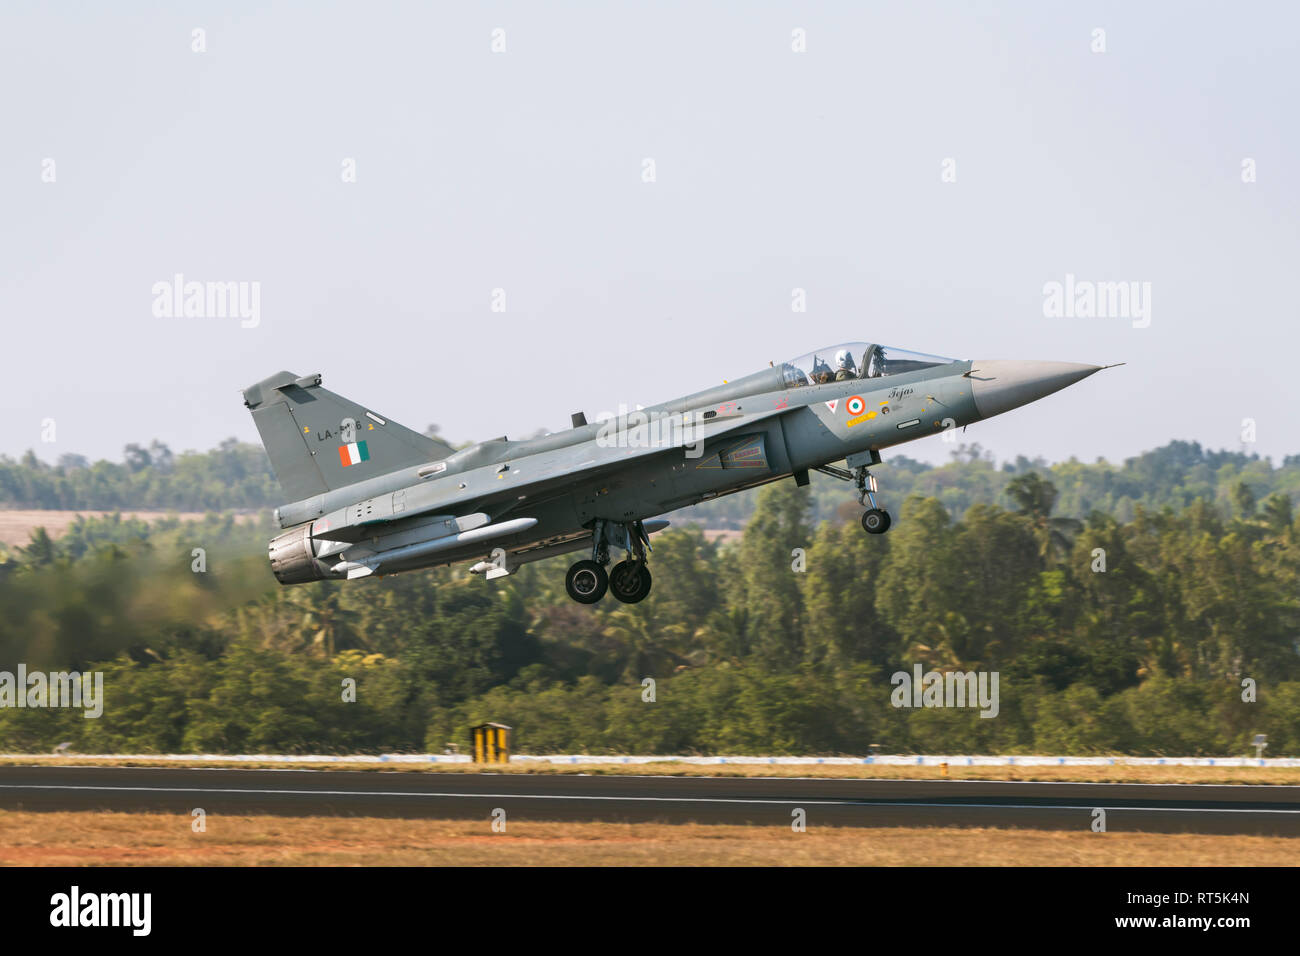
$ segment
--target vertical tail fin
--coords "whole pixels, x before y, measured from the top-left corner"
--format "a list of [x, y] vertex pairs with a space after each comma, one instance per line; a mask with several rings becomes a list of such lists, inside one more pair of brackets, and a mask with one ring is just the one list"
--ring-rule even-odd
[[290, 501], [297, 501], [399, 469], [443, 459], [453, 451], [449, 445], [413, 431], [321, 387], [321, 375], [298, 376], [284, 370], [242, 391], [246, 405], [250, 410], [278, 481]]

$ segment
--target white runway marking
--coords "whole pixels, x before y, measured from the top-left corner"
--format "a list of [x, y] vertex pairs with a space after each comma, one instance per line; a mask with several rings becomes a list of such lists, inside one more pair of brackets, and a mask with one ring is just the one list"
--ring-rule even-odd
[[1178, 807], [1115, 807], [1095, 804], [1085, 805], [1037, 805], [974, 803], [941, 803], [896, 801], [801, 799], [629, 796], [459, 792], [311, 790], [178, 787], [167, 788], [75, 785], [36, 785], [0, 784], [0, 790], [55, 790], [113, 792], [228, 794], [319, 796], [471, 798], [498, 800], [553, 800], [797, 806], [916, 807], [962, 809], [1041, 810], [1068, 810], [1091, 811], [1099, 808], [1117, 812], [1264, 813], [1300, 814], [1300, 809], [1214, 808]]

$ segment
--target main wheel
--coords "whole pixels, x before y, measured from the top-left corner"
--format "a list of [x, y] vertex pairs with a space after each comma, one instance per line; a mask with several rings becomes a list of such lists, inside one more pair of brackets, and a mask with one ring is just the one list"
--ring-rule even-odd
[[612, 568], [609, 575], [609, 590], [613, 597], [623, 603], [632, 604], [643, 600], [650, 592], [652, 584], [651, 574], [644, 564], [631, 560], [624, 560]]
[[889, 513], [882, 509], [874, 508], [866, 511], [861, 517], [861, 524], [865, 532], [872, 534], [883, 534], [891, 527], [891, 519]]
[[593, 560], [581, 560], [572, 565], [567, 573], [565, 584], [567, 592], [572, 599], [582, 604], [594, 604], [604, 596], [608, 588], [609, 578], [604, 568]]

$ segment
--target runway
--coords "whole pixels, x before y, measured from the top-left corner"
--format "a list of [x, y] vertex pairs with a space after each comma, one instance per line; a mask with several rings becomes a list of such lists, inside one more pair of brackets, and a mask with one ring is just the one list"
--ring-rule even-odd
[[0, 766], [0, 808], [44, 811], [95, 810], [188, 812], [201, 807], [209, 814], [275, 814], [488, 819], [496, 808], [504, 809], [511, 820], [559, 820], [790, 825], [795, 809], [803, 809], [808, 826], [899, 827], [985, 827], [1075, 830], [1091, 828], [1098, 808], [1104, 810], [1107, 832], [1186, 832], [1300, 836], [1300, 786], [1162, 785], [948, 780], [911, 781], [854, 779], [401, 772], [92, 767]]

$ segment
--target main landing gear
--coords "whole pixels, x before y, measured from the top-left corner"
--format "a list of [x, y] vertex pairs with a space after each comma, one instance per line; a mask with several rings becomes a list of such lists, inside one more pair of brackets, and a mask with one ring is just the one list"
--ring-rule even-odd
[[863, 530], [870, 534], [882, 534], [888, 531], [892, 523], [889, 512], [879, 507], [875, 499], [877, 484], [875, 477], [870, 473], [868, 466], [881, 463], [881, 458], [876, 450], [847, 456], [846, 463], [852, 470], [847, 470], [831, 465], [817, 467], [818, 471], [855, 484], [859, 503], [865, 506], [869, 503], [871, 507], [861, 515], [861, 523]]
[[567, 592], [572, 599], [584, 604], [594, 604], [604, 596], [608, 588], [608, 576], [603, 566], [592, 560], [581, 560], [572, 565], [567, 573], [565, 584]]
[[[608, 592], [622, 603], [632, 604], [641, 601], [651, 592], [652, 580], [646, 561], [649, 549], [648, 536], [641, 521], [621, 523], [598, 519], [593, 529], [592, 559], [578, 561], [571, 566], [566, 576], [566, 590], [572, 599], [582, 604], [595, 604]], [[611, 547], [618, 547], [626, 551], [627, 557], [607, 571]]]

